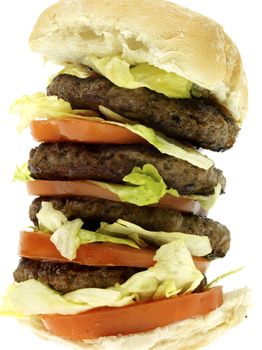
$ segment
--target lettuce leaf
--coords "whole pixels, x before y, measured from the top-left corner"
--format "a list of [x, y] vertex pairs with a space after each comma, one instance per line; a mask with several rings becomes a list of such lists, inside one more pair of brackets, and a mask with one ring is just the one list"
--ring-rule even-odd
[[146, 87], [152, 90], [163, 94], [171, 98], [190, 98], [191, 96], [190, 92], [193, 84], [188, 80], [174, 73], [170, 73], [146, 63], [142, 63], [135, 66], [131, 67], [129, 63], [119, 56], [99, 58], [93, 56], [86, 59], [86, 64], [98, 73], [104, 76], [118, 86], [129, 89], [135, 89], [141, 87]]
[[[95, 120], [110, 124], [121, 126], [142, 137], [155, 147], [162, 153], [184, 160], [196, 166], [206, 170], [213, 166], [213, 161], [203, 155], [194, 148], [188, 147], [159, 133], [154, 131], [153, 129], [139, 124], [135, 124], [129, 121], [127, 123], [111, 121], [105, 121], [104, 119], [97, 117], [97, 113], [93, 111], [83, 110], [72, 110], [71, 105], [62, 99], [58, 99], [57, 96], [46, 96], [42, 93], [37, 93], [31, 96], [25, 96], [14, 102], [10, 109], [12, 113], [20, 115], [20, 122], [18, 126], [18, 132], [29, 126], [32, 120], [44, 118], [50, 119], [65, 118], [65, 117], [89, 120]], [[102, 106], [99, 106], [100, 110], [107, 118], [115, 120], [117, 114]], [[123, 117], [119, 116], [119, 120], [123, 120]]]
[[62, 256], [70, 260], [72, 260], [76, 258], [78, 248], [79, 248], [81, 244], [79, 236], [80, 230], [84, 223], [81, 219], [74, 219], [76, 220], [66, 222], [53, 233], [50, 239], [54, 244], [55, 245]]
[[91, 71], [88, 67], [78, 64], [66, 64], [62, 70], [61, 71], [50, 78], [50, 82], [57, 76], [59, 75], [66, 74], [78, 77], [79, 78], [84, 79], [90, 76]]
[[[216, 202], [221, 192], [221, 184], [218, 184], [214, 189], [214, 194], [208, 196], [198, 195], [181, 196], [175, 188], [168, 189], [162, 178], [155, 167], [150, 164], [146, 164], [143, 168], [135, 167], [131, 173], [126, 176], [123, 180], [127, 184], [117, 184], [102, 182], [90, 181], [98, 186], [103, 187], [118, 195], [121, 201], [135, 204], [141, 206], [158, 203], [161, 198], [166, 194], [169, 194], [177, 198], [181, 197], [196, 201], [198, 201], [203, 209], [208, 210], [212, 208]], [[14, 181], [24, 181], [22, 182], [34, 181], [27, 166], [27, 162], [20, 167], [17, 166], [17, 169], [13, 177]]]
[[40, 92], [30, 96], [24, 96], [18, 99], [12, 104], [10, 108], [10, 112], [20, 116], [19, 123], [17, 129], [18, 132], [21, 132], [30, 125], [31, 121], [44, 118], [51, 119], [59, 119], [69, 117], [76, 117], [81, 118], [81, 116], [92, 116], [97, 117], [97, 113], [93, 111], [83, 110], [72, 110], [70, 103], [58, 98], [57, 96], [47, 96], [43, 93]]
[[[123, 127], [147, 140], [147, 141], [161, 152], [161, 153], [169, 155], [188, 162], [189, 163], [200, 168], [207, 170], [214, 165], [213, 161], [207, 157], [202, 154], [194, 148], [186, 146], [181, 143], [177, 141], [167, 137], [153, 130], [153, 129], [140, 124], [125, 124], [111, 121], [107, 121], [108, 123], [117, 125]], [[106, 116], [110, 118], [115, 119], [116, 113], [103, 106], [99, 106], [100, 111]]]
[[108, 242], [116, 244], [122, 244], [130, 246], [134, 248], [141, 249], [133, 240], [124, 238], [115, 237], [98, 232], [95, 232], [82, 229], [84, 222], [80, 219], [76, 219], [72, 221], [68, 221], [65, 215], [61, 211], [54, 209], [51, 203], [47, 202], [42, 202], [42, 206], [40, 210], [37, 214], [39, 229], [43, 231], [47, 231], [52, 234], [50, 239], [62, 256], [70, 260], [74, 260], [76, 257], [78, 248], [83, 244], [99, 242]]
[[15, 282], [9, 289], [0, 308], [0, 314], [27, 318], [33, 315], [46, 314], [55, 314], [70, 315], [77, 314], [98, 307], [105, 306], [116, 307], [128, 305], [135, 301], [144, 301], [152, 299], [159, 299], [173, 297], [179, 294], [183, 294], [191, 292], [197, 288], [203, 278], [201, 272], [197, 270], [190, 254], [182, 240], [178, 240], [160, 247], [155, 256], [156, 264], [152, 267], [145, 271], [137, 273], [121, 285], [105, 289], [97, 289], [90, 288], [82, 289], [63, 295], [35, 280], [30, 280], [16, 284]]
[[31, 177], [30, 169], [29, 171], [28, 167], [28, 163], [27, 162], [20, 166], [16, 165], [16, 169], [13, 175], [13, 181], [19, 181], [26, 182], [35, 180]]
[[121, 201], [135, 204], [138, 206], [143, 206], [158, 203], [161, 198], [165, 195], [166, 191], [166, 186], [162, 178], [155, 167], [151, 164], [147, 164], [142, 167], [144, 168], [135, 167], [132, 172], [123, 178], [123, 181], [127, 183], [123, 185], [119, 184], [113, 184], [104, 182], [100, 182], [92, 181], [98, 185], [105, 188], [118, 195]]
[[191, 255], [196, 256], [204, 256], [209, 254], [212, 250], [208, 237], [204, 237], [178, 232], [158, 232], [145, 230], [139, 226], [124, 220], [119, 220], [112, 224], [102, 222], [99, 229], [95, 232], [82, 229], [83, 222], [80, 218], [69, 222], [62, 212], [54, 209], [51, 203], [42, 202], [42, 207], [37, 215], [39, 222], [40, 229], [48, 230], [49, 232], [53, 232], [50, 239], [56, 247], [62, 256], [70, 260], [75, 259], [79, 247], [84, 244], [99, 242], [108, 242], [116, 244], [124, 244], [139, 249], [148, 245], [159, 246], [178, 240], [182, 240], [185, 244]]
[[164, 181], [154, 166], [150, 164], [146, 164], [143, 168], [135, 167], [130, 174], [123, 178], [126, 184], [117, 184], [102, 182], [90, 181], [98, 186], [103, 187], [118, 195], [118, 196], [122, 202], [126, 202], [134, 204], [138, 206], [143, 206], [158, 203], [165, 194], [169, 194], [177, 198], [181, 197], [196, 201], [198, 201], [203, 209], [208, 210], [212, 208], [217, 200], [221, 192], [221, 186], [219, 183], [214, 190], [214, 194], [207, 196], [197, 195], [181, 196], [175, 188], [168, 189]]
[[117, 244], [123, 244], [137, 249], [141, 249], [139, 245], [135, 243], [135, 241], [131, 239], [121, 238], [100, 233], [101, 232], [95, 232], [81, 229], [79, 234], [80, 244], [86, 244], [98, 242], [107, 242]]
[[52, 204], [49, 202], [42, 202], [40, 211], [36, 214], [36, 216], [38, 220], [38, 225], [40, 230], [43, 231], [55, 232], [57, 230], [64, 224], [68, 221], [66, 216], [60, 211], [53, 208]]
[[167, 232], [159, 231], [161, 232], [149, 231], [144, 229], [139, 226], [124, 220], [120, 219], [116, 223], [108, 224], [103, 222], [98, 230], [98, 231], [108, 235], [123, 237], [128, 237], [136, 242], [139, 246], [143, 247], [147, 247], [147, 244], [160, 247], [159, 246], [172, 242], [176, 240], [183, 240], [187, 248], [192, 256], [202, 257], [207, 255], [211, 253], [212, 249], [210, 243], [209, 238], [205, 236], [199, 236], [185, 233], [177, 232]]

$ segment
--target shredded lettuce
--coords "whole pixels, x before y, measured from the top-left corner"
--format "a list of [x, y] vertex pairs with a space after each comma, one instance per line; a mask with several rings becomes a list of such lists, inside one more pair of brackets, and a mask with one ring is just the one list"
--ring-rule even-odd
[[191, 199], [199, 202], [202, 208], [206, 210], [208, 210], [212, 208], [215, 204], [219, 196], [220, 196], [222, 187], [220, 183], [218, 183], [217, 186], [215, 186], [213, 194], [208, 196], [199, 195], [195, 195], [185, 196], [185, 198]]
[[66, 74], [78, 77], [83, 79], [89, 77], [90, 75], [91, 70], [87, 67], [79, 64], [66, 64], [62, 70], [61, 71], [50, 78], [50, 82], [57, 76], [59, 75]]
[[174, 73], [170, 73], [146, 63], [142, 63], [135, 66], [131, 67], [129, 63], [120, 56], [98, 58], [93, 56], [86, 59], [86, 64], [98, 73], [104, 76], [118, 86], [129, 89], [134, 89], [142, 87], [146, 87], [156, 92], [161, 93], [171, 98], [190, 98], [191, 96], [190, 92], [193, 84], [188, 80]]
[[123, 185], [119, 184], [113, 184], [104, 182], [100, 182], [92, 181], [94, 183], [109, 190], [114, 193], [118, 195], [121, 201], [130, 203], [135, 204], [138, 206], [143, 206], [158, 203], [161, 198], [165, 195], [166, 191], [166, 186], [162, 178], [155, 167], [151, 164], [147, 164], [142, 167], [144, 168], [135, 167], [132, 172], [123, 178], [123, 181], [127, 183]]
[[121, 238], [104, 234], [98, 231], [96, 232], [81, 229], [79, 235], [80, 241], [80, 245], [82, 244], [86, 244], [98, 242], [107, 242], [117, 244], [123, 244], [137, 249], [141, 249], [139, 245], [135, 243], [135, 241], [131, 239]]
[[123, 237], [127, 237], [135, 241], [140, 247], [145, 247], [149, 244], [155, 246], [160, 246], [172, 242], [176, 240], [183, 240], [185, 244], [191, 255], [199, 257], [208, 255], [212, 252], [212, 248], [210, 244], [209, 238], [206, 236], [200, 236], [178, 232], [167, 232], [159, 231], [161, 232], [150, 231], [146, 230], [135, 224], [119, 219], [117, 222], [112, 224], [102, 223], [98, 231], [108, 235]]
[[[123, 127], [140, 136], [146, 140], [161, 152], [185, 161], [193, 165], [206, 170], [213, 166], [214, 164], [212, 160], [205, 156], [195, 149], [184, 145], [179, 142], [165, 136], [153, 130], [153, 129], [140, 124], [125, 124], [116, 122], [108, 121], [108, 123], [114, 124]], [[103, 106], [99, 106], [101, 113], [110, 118], [115, 118], [116, 113]]]
[[84, 224], [82, 220], [80, 219], [74, 219], [76, 220], [66, 222], [53, 233], [50, 239], [54, 244], [57, 248], [62, 256], [70, 260], [72, 260], [76, 258], [77, 249], [79, 248], [81, 244], [79, 235], [81, 228]]
[[[63, 118], [67, 117], [74, 118], [95, 120], [110, 124], [121, 126], [142, 137], [159, 150], [161, 153], [170, 155], [188, 162], [195, 166], [202, 168], [206, 170], [213, 166], [213, 161], [203, 155], [194, 148], [188, 147], [157, 132], [156, 132], [151, 128], [138, 124], [109, 121], [105, 121], [104, 119], [97, 117], [96, 112], [85, 110], [72, 110], [71, 105], [62, 99], [58, 99], [57, 96], [46, 96], [42, 93], [37, 93], [31, 96], [25, 96], [15, 101], [11, 108], [11, 112], [20, 116], [20, 122], [18, 126], [18, 132], [29, 126], [32, 120], [44, 118], [50, 119]], [[100, 110], [106, 117], [115, 119], [117, 114], [102, 106], [99, 106]], [[121, 121], [124, 117], [119, 116]]]
[[36, 215], [38, 220], [39, 229], [43, 231], [47, 231], [53, 234], [50, 239], [62, 256], [70, 260], [72, 260], [76, 258], [78, 248], [83, 244], [99, 242], [108, 242], [116, 244], [122, 244], [130, 246], [134, 248], [141, 249], [133, 240], [124, 238], [115, 237], [98, 232], [95, 232], [82, 229], [84, 222], [80, 219], [76, 219], [72, 221], [68, 221], [65, 215], [61, 211], [54, 209], [51, 203], [47, 202], [42, 202], [42, 206], [40, 210]]
[[35, 180], [31, 177], [30, 169], [29, 171], [28, 167], [28, 164], [27, 162], [20, 166], [20, 168], [17, 164], [16, 169], [13, 175], [13, 181], [19, 181], [26, 182]]
[[208, 237], [204, 236], [203, 237], [179, 232], [158, 232], [146, 230], [135, 224], [120, 219], [116, 222], [112, 224], [102, 222], [100, 226], [96, 232], [82, 229], [83, 222], [80, 218], [69, 222], [62, 212], [54, 209], [51, 203], [42, 202], [42, 207], [37, 215], [39, 227], [52, 233], [50, 240], [54, 243], [60, 254], [70, 260], [75, 260], [78, 248], [83, 244], [99, 242], [108, 242], [116, 244], [124, 244], [139, 249], [152, 245], [157, 247], [178, 240], [182, 240], [185, 244], [191, 255], [196, 256], [204, 256], [210, 254], [212, 250]]
[[219, 282], [225, 278], [226, 278], [243, 270], [243, 267], [241, 267], [236, 269], [235, 269], [221, 275], [217, 277], [207, 285], [208, 288], [212, 288], [213, 287]]
[[40, 211], [36, 214], [36, 216], [38, 220], [38, 225], [40, 230], [43, 231], [55, 232], [57, 230], [64, 224], [68, 222], [67, 218], [61, 211], [54, 209], [52, 204], [48, 202], [42, 202]]
[[197, 288], [204, 276], [196, 269], [190, 253], [182, 240], [177, 240], [160, 247], [155, 256], [156, 264], [147, 270], [134, 275], [121, 285], [104, 289], [90, 288], [82, 289], [63, 295], [35, 280], [30, 280], [16, 284], [15, 282], [9, 289], [0, 308], [0, 314], [27, 318], [33, 315], [46, 314], [57, 314], [68, 315], [77, 314], [98, 307], [105, 306], [116, 307], [128, 305], [136, 301], [142, 301], [174, 297], [179, 294], [183, 294], [191, 292]]
[[47, 96], [43, 93], [40, 92], [30, 96], [24, 96], [18, 99], [12, 104], [9, 111], [13, 114], [19, 115], [20, 117], [19, 123], [17, 128], [18, 132], [21, 132], [30, 125], [31, 121], [44, 118], [51, 119], [59, 119], [69, 117], [69, 118], [74, 117], [81, 118], [81, 116], [90, 116], [97, 117], [97, 113], [93, 111], [81, 110], [72, 110], [70, 103], [58, 98], [57, 96]]
[[166, 193], [178, 198], [180, 197], [185, 198], [199, 202], [203, 209], [208, 210], [214, 205], [221, 192], [221, 186], [219, 183], [214, 190], [214, 194], [207, 196], [195, 195], [181, 196], [175, 188], [167, 189], [167, 186], [155, 167], [150, 164], [146, 164], [143, 168], [135, 167], [130, 174], [123, 178], [126, 184], [116, 184], [104, 182], [91, 181], [92, 183], [105, 188], [116, 194], [122, 202], [126, 202], [134, 204], [138, 206], [143, 206], [158, 203]]
[[[221, 184], [218, 184], [214, 189], [214, 194], [208, 196], [198, 195], [181, 196], [175, 188], [168, 189], [162, 178], [155, 167], [150, 164], [146, 164], [143, 168], [135, 167], [130, 174], [123, 178], [123, 181], [127, 184], [115, 184], [103, 182], [90, 181], [98, 186], [103, 187], [118, 195], [121, 201], [131, 203], [140, 206], [148, 205], [158, 203], [165, 194], [169, 194], [177, 198], [181, 197], [196, 201], [198, 201], [203, 209], [208, 210], [212, 208], [216, 202], [221, 192]], [[31, 175], [26, 162], [20, 167], [17, 166], [16, 172], [12, 179], [26, 182], [35, 180], [31, 176]]]

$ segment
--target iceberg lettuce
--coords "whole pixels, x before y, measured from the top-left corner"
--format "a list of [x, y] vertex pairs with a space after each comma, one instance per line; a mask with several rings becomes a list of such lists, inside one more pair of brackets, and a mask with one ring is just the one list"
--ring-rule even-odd
[[44, 314], [52, 314], [71, 315], [86, 311], [98, 307], [104, 306], [117, 307], [129, 305], [137, 301], [142, 301], [174, 297], [179, 294], [189, 293], [196, 289], [203, 278], [201, 271], [197, 270], [190, 254], [182, 239], [161, 246], [155, 256], [156, 264], [147, 270], [134, 275], [121, 285], [117, 285], [106, 289], [90, 288], [82, 289], [63, 295], [35, 280], [30, 280], [19, 283], [14, 283], [7, 292], [0, 309], [0, 315], [7, 315], [25, 318], [35, 315]]
[[161, 93], [171, 98], [190, 98], [191, 96], [190, 92], [192, 87], [192, 82], [174, 73], [169, 73], [159, 68], [153, 66], [147, 63], [141, 63], [132, 67], [126, 60], [119, 56], [99, 58], [94, 56], [90, 56], [85, 63], [98, 73], [104, 76], [116, 85], [123, 88], [134, 89], [142, 87], [146, 87], [156, 92]]

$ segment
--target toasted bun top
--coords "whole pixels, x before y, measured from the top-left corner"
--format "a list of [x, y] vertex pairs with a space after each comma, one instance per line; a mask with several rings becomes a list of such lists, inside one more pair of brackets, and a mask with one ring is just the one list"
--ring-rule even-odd
[[174, 72], [184, 77], [203, 88], [207, 89], [218, 98], [218, 100], [230, 110], [235, 118], [240, 122], [245, 117], [247, 109], [247, 85], [245, 73], [243, 69], [240, 55], [235, 45], [223, 30], [221, 26], [212, 20], [175, 4], [162, 0], [61, 0], [46, 10], [37, 21], [30, 38], [30, 44], [32, 49], [42, 54], [44, 58], [59, 63], [71, 62], [85, 64], [87, 55], [95, 55], [99, 57], [122, 55], [129, 63], [134, 64], [145, 62], [170, 72]]

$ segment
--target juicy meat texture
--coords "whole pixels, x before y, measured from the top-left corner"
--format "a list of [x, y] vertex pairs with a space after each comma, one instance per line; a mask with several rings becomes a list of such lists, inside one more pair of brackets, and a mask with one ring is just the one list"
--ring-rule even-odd
[[30, 218], [37, 227], [38, 223], [36, 215], [41, 208], [42, 201], [51, 202], [54, 208], [63, 212], [69, 220], [80, 218], [84, 221], [86, 227], [90, 229], [94, 229], [98, 228], [101, 222], [113, 223], [120, 219], [128, 221], [138, 225], [148, 230], [157, 231], [176, 232], [181, 232], [203, 236], [208, 236], [212, 247], [212, 253], [207, 257], [211, 258], [224, 257], [229, 249], [230, 245], [230, 231], [223, 225], [210, 219], [189, 213], [181, 213], [173, 209], [160, 208], [151, 206], [139, 207], [133, 204], [117, 202], [96, 198], [87, 197], [83, 198], [75, 197], [68, 198], [60, 197], [39, 197], [34, 200], [30, 207], [29, 214]]
[[[16, 282], [23, 282], [30, 279], [34, 279], [64, 294], [69, 293], [82, 288], [100, 288], [104, 289], [109, 287], [113, 287], [116, 283], [122, 284], [123, 283], [136, 273], [142, 271], [142, 269], [127, 267], [104, 267], [98, 268], [89, 266], [85, 266], [72, 263], [59, 263], [53, 262], [32, 260], [27, 258], [21, 258], [18, 266], [14, 274], [14, 278]], [[206, 277], [203, 275], [203, 279], [195, 291], [196, 292], [201, 292], [206, 290], [207, 282]]]
[[47, 89], [48, 95], [55, 95], [69, 102], [73, 109], [91, 109], [98, 110], [99, 105], [104, 106], [125, 117], [138, 122], [154, 129], [168, 136], [191, 144], [198, 147], [201, 147], [215, 151], [222, 151], [232, 147], [239, 132], [239, 128], [235, 120], [225, 108], [207, 98], [173, 99], [145, 88], [131, 89], [126, 89], [118, 87], [105, 78], [100, 76], [93, 76], [83, 79], [70, 75], [64, 74], [56, 77]]
[[96, 267], [80, 265], [72, 263], [58, 263], [54, 262], [33, 260], [25, 258], [21, 258], [18, 267], [14, 273], [14, 278], [16, 282], [22, 282], [31, 279], [37, 280], [49, 286], [62, 293], [68, 293], [83, 288], [106, 288], [111, 287], [118, 283], [122, 284], [134, 274], [141, 271], [141, 269], [128, 267]]
[[132, 172], [133, 168], [137, 166], [142, 167], [146, 164], [151, 164], [155, 166], [169, 188], [175, 188], [181, 195], [200, 194], [206, 195], [214, 193], [214, 187], [221, 182], [223, 192], [226, 181], [221, 171], [213, 167], [207, 170], [196, 167], [187, 162], [168, 155], [162, 154], [153, 147], [145, 145], [94, 145], [66, 142], [68, 143], [45, 143], [30, 151], [29, 168], [32, 175], [35, 179], [54, 180], [85, 180], [89, 179], [108, 182], [121, 183], [123, 178]]

